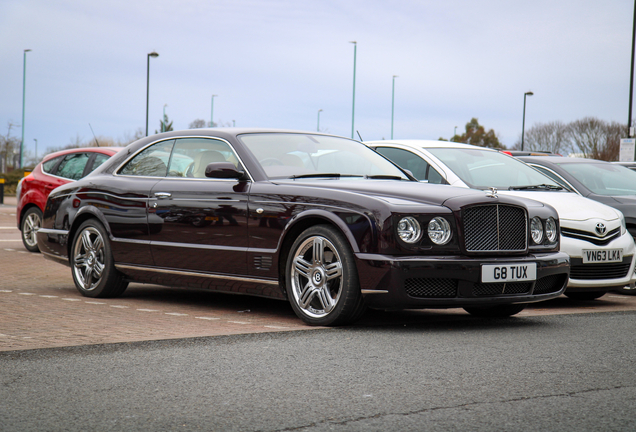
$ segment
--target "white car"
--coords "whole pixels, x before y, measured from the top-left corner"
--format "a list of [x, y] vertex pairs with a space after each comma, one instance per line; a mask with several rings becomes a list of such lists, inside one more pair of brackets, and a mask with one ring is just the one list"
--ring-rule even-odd
[[564, 190], [558, 183], [517, 159], [492, 149], [452, 142], [421, 140], [393, 140], [387, 141], [364, 142], [369, 146], [411, 173], [419, 180], [425, 182], [487, 190], [496, 187], [496, 193], [530, 198], [553, 206], [559, 214], [561, 230], [561, 251], [568, 253], [571, 260], [571, 274], [565, 294], [572, 299], [592, 300], [600, 297], [608, 291], [634, 283], [636, 279], [634, 274], [635, 248], [634, 240], [626, 229], [624, 217], [620, 211], [606, 205]]

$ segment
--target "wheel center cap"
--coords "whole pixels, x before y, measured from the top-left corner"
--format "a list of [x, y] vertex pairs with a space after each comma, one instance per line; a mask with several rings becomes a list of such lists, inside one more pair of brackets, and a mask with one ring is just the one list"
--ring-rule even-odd
[[324, 279], [324, 276], [321, 271], [317, 270], [314, 273], [312, 278], [315, 285], [321, 285]]

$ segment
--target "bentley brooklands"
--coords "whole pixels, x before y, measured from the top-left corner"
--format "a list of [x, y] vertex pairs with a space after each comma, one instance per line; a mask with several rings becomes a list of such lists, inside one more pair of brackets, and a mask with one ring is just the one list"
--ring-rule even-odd
[[207, 289], [287, 300], [300, 319], [311, 325], [342, 325], [356, 321], [366, 309], [460, 308], [479, 316], [511, 316], [521, 311], [528, 303], [551, 299], [563, 293], [569, 278], [569, 256], [559, 251], [559, 219], [554, 208], [536, 201], [446, 185], [424, 184], [360, 142], [326, 134], [277, 130], [218, 128], [169, 132], [147, 137], [129, 145], [85, 178], [55, 189], [49, 196], [37, 238], [39, 249], [47, 258], [69, 265], [74, 283], [81, 294], [90, 297], [114, 297], [122, 294], [130, 281]]

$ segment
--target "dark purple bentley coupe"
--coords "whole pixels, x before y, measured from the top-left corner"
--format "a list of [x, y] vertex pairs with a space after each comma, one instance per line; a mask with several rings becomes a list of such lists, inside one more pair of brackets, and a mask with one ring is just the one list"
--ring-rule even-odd
[[550, 299], [562, 294], [569, 275], [569, 257], [559, 251], [558, 215], [553, 208], [538, 202], [498, 195], [494, 189], [487, 192], [421, 183], [377, 153], [357, 141], [324, 134], [275, 130], [237, 129], [200, 129], [165, 133], [141, 139], [122, 150], [87, 177], [55, 189], [49, 196], [37, 238], [39, 249], [46, 257], [69, 265], [78, 291], [88, 297], [114, 297], [122, 294], [130, 281], [209, 289], [288, 300], [299, 318], [312, 325], [341, 325], [356, 321], [367, 307], [385, 309], [462, 307], [476, 316], [511, 316], [522, 310], [527, 303]]

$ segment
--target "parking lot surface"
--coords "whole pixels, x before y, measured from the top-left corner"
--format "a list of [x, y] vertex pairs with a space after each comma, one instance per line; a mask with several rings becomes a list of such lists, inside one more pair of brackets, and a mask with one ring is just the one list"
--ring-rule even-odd
[[[286, 302], [259, 298], [139, 284], [131, 284], [122, 297], [111, 299], [93, 299], [81, 296], [74, 286], [69, 268], [44, 259], [41, 254], [30, 253], [23, 247], [15, 220], [15, 197], [5, 197], [5, 204], [0, 204], [0, 351], [20, 350], [83, 345], [216, 336], [223, 335], [317, 329], [299, 321]], [[517, 316], [524, 316], [636, 310], [636, 297], [610, 293], [595, 302], [577, 302], [564, 297], [530, 306]], [[461, 309], [388, 312], [369, 311], [356, 326], [403, 325], [453, 319], [474, 319]]]

